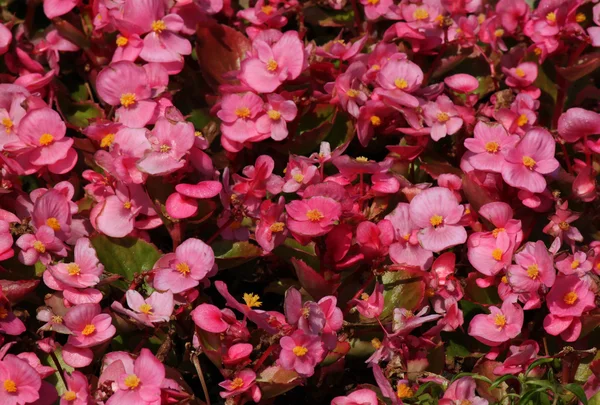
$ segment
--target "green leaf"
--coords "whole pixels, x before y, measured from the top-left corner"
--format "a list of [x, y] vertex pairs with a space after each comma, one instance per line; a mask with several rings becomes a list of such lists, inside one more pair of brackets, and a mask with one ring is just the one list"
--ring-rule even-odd
[[133, 280], [135, 274], [150, 271], [162, 253], [153, 245], [141, 239], [132, 237], [118, 238], [111, 238], [104, 235], [96, 235], [91, 238], [91, 242], [97, 253], [99, 260], [104, 266], [106, 272], [122, 275], [125, 280], [129, 281]]
[[272, 251], [275, 255], [291, 263], [291, 258], [297, 258], [303, 260], [313, 268], [319, 271], [320, 267], [320, 263], [319, 259], [316, 255], [314, 241], [305, 246], [302, 245], [293, 238], [287, 238], [282, 245], [277, 247]]
[[510, 374], [506, 374], [498, 378], [491, 384], [490, 389], [491, 390], [496, 388], [502, 383], [510, 379], [514, 379], [517, 380], [519, 379], [515, 376]]
[[[50, 383], [55, 387], [61, 396], [67, 389], [61, 377], [55, 362], [50, 354], [47, 354], [41, 358], [42, 363], [55, 369], [55, 373], [45, 380]], [[65, 363], [62, 357], [62, 348], [57, 348], [54, 352], [59, 363], [62, 368], [64, 372], [71, 372], [75, 369]]]
[[454, 340], [449, 340], [447, 345], [446, 352], [447, 356], [452, 359], [456, 357], [468, 357], [471, 355], [471, 351], [466, 347]]
[[535, 368], [541, 365], [553, 362], [555, 360], [552, 358], [540, 358], [531, 363], [528, 367], [525, 373], [525, 377], [526, 376]]
[[383, 320], [391, 317], [395, 308], [404, 308], [409, 310], [413, 310], [420, 304], [424, 297], [425, 289], [425, 284], [421, 277], [416, 273], [405, 270], [394, 272], [386, 272], [382, 277], [382, 281], [384, 285], [384, 308], [380, 317]]
[[589, 399], [588, 404], [589, 405], [600, 405], [600, 392], [598, 392]]
[[582, 387], [580, 385], [573, 383], [571, 383], [564, 386], [565, 389], [573, 393], [579, 400], [584, 405], [588, 405], [588, 401], [584, 391]]
[[263, 252], [261, 248], [248, 242], [233, 242], [224, 240], [220, 240], [212, 245], [217, 263], [220, 270], [236, 267], [244, 263], [261, 256]]

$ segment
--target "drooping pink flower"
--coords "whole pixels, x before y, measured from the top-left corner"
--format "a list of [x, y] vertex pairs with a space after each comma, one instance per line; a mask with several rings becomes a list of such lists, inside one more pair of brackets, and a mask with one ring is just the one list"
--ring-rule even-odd
[[193, 125], [189, 122], [180, 121], [178, 122], [173, 122], [165, 118], [159, 118], [149, 136], [151, 148], [136, 165], [144, 172], [153, 175], [165, 175], [173, 172], [181, 168], [186, 164], [183, 158], [192, 147], [195, 141]]
[[431, 265], [433, 258], [433, 253], [423, 248], [420, 244], [418, 238], [418, 233], [419, 227], [412, 222], [410, 215], [410, 205], [407, 203], [399, 203], [392, 213], [388, 214], [385, 218], [391, 221], [395, 231], [395, 238], [396, 242], [390, 245], [389, 250], [390, 257], [393, 262], [397, 264], [402, 264], [410, 266], [416, 266], [424, 270], [428, 269]]
[[435, 102], [429, 102], [423, 106], [423, 114], [426, 124], [431, 127], [431, 136], [434, 141], [438, 141], [447, 135], [451, 135], [457, 132], [462, 127], [463, 121], [451, 100], [446, 95], [442, 95], [437, 98]]
[[508, 300], [505, 300], [500, 308], [493, 306], [489, 308], [491, 314], [478, 314], [472, 320], [469, 326], [469, 334], [481, 342], [489, 346], [496, 346], [517, 336], [521, 333], [524, 319], [524, 314], [523, 310], [519, 305]]
[[436, 252], [441, 251], [445, 249], [465, 242], [467, 238], [467, 234], [463, 226], [458, 225], [464, 211], [464, 207], [460, 205], [451, 191], [445, 188], [435, 187], [423, 191], [413, 198], [410, 203], [409, 210], [411, 219], [421, 230], [419, 231], [418, 238], [423, 248]]
[[270, 136], [273, 140], [280, 141], [284, 140], [288, 135], [287, 123], [292, 121], [296, 118], [297, 112], [296, 104], [292, 100], [288, 100], [277, 94], [270, 94], [266, 96], [268, 102], [265, 106], [266, 113], [258, 118], [256, 125], [258, 132], [271, 135]]
[[390, 335], [394, 337], [401, 336], [406, 336], [415, 329], [427, 322], [433, 321], [441, 318], [441, 315], [437, 314], [426, 315], [429, 310], [429, 307], [424, 307], [416, 314], [411, 311], [404, 308], [395, 308], [393, 312], [393, 322], [392, 327], [393, 333]]
[[540, 128], [535, 128], [527, 132], [515, 147], [506, 153], [506, 161], [502, 169], [502, 176], [505, 182], [511, 186], [529, 191], [533, 193], [542, 193], [546, 187], [546, 182], [544, 175], [549, 174], [558, 169], [559, 165], [558, 161], [554, 158], [555, 150], [555, 143], [551, 135], [547, 130]]
[[290, 231], [298, 235], [311, 237], [324, 235], [331, 230], [341, 214], [341, 205], [336, 201], [327, 197], [316, 196], [305, 200], [295, 200], [286, 205], [286, 210], [288, 214], [287, 224]]
[[153, 282], [154, 287], [159, 290], [164, 291], [170, 290], [174, 294], [183, 292], [197, 286], [202, 279], [213, 269], [214, 263], [214, 254], [210, 246], [206, 245], [203, 241], [193, 238], [189, 238], [176, 248], [175, 253], [172, 253], [161, 259], [165, 266], [156, 270]]
[[18, 405], [36, 402], [40, 397], [39, 393], [42, 383], [41, 379], [35, 369], [29, 365], [26, 361], [11, 354], [4, 357], [0, 363], [0, 381], [3, 389], [0, 389], [0, 402], [9, 405]]
[[516, 264], [510, 267], [507, 273], [507, 277], [509, 282], [516, 292], [536, 292], [543, 285], [549, 288], [554, 284], [556, 277], [556, 273], [554, 269], [553, 257], [552, 257], [542, 240], [535, 242], [528, 242], [523, 249], [518, 253], [514, 257]]
[[314, 374], [314, 368], [322, 359], [324, 354], [324, 350], [320, 337], [308, 335], [298, 329], [293, 335], [281, 337], [280, 344], [282, 349], [278, 360], [280, 365], [287, 370], [294, 370], [299, 374], [303, 376], [309, 377]]
[[269, 200], [264, 201], [261, 205], [260, 210], [260, 219], [256, 226], [255, 235], [256, 239], [259, 244], [265, 251], [270, 252], [276, 247], [283, 243], [287, 235], [287, 231], [284, 210], [285, 212], [285, 199], [281, 196], [277, 203], [274, 203]]
[[474, 131], [474, 138], [467, 138], [464, 143], [465, 147], [474, 153], [465, 158], [475, 169], [490, 172], [501, 173], [505, 162], [505, 155], [507, 151], [514, 147], [519, 140], [519, 137], [515, 135], [509, 135], [501, 125], [488, 125], [481, 121], [476, 124]]
[[144, 404], [160, 402], [161, 392], [161, 385], [165, 378], [165, 366], [154, 356], [150, 350], [143, 348], [134, 363], [132, 374], [125, 371], [118, 376], [118, 390], [110, 397], [106, 403], [108, 405], [115, 405], [124, 403], [139, 404]]
[[100, 281], [100, 276], [105, 269], [98, 259], [95, 250], [92, 246], [90, 240], [86, 238], [80, 238], [76, 241], [74, 262], [70, 263], [58, 263], [48, 268], [54, 278], [66, 285], [77, 288], [85, 288], [94, 286]]
[[555, 214], [550, 217], [550, 222], [543, 228], [543, 232], [557, 238], [562, 242], [564, 241], [571, 245], [577, 242], [583, 241], [583, 237], [578, 228], [572, 225], [570, 225], [582, 215], [568, 209], [568, 202], [566, 201], [561, 205], [557, 206]]
[[60, 405], [86, 405], [92, 402], [92, 399], [90, 393], [89, 383], [86, 378], [85, 375], [78, 371], [73, 371], [71, 374], [65, 373], [64, 377], [66, 381], [66, 391], [61, 395]]
[[105, 313], [101, 313], [101, 307], [97, 304], [81, 304], [71, 308], [64, 317], [65, 326], [69, 328], [72, 333], [69, 337], [68, 343], [77, 348], [89, 348], [103, 343], [111, 339], [114, 335], [116, 330], [112, 323], [112, 319], [110, 315]]
[[467, 403], [474, 405], [488, 405], [488, 401], [486, 399], [476, 396], [475, 392], [477, 387], [475, 381], [472, 377], [468, 376], [467, 377], [463, 377], [456, 380], [447, 388], [439, 402], [440, 405], [458, 405]]
[[221, 333], [226, 331], [229, 327], [229, 323], [224, 320], [224, 312], [215, 306], [210, 304], [203, 303], [197, 306], [191, 313], [192, 318], [198, 327], [208, 332], [215, 333]]
[[134, 290], [128, 290], [126, 293], [127, 304], [130, 310], [124, 308], [118, 301], [114, 301], [111, 306], [114, 310], [129, 316], [133, 319], [149, 327], [154, 327], [153, 323], [166, 322], [169, 320], [174, 308], [173, 295], [171, 291], [167, 291], [164, 293], [154, 292], [146, 299], [138, 292]]
[[350, 394], [346, 396], [339, 396], [332, 399], [331, 405], [377, 405], [378, 401], [376, 393], [369, 389], [359, 389], [354, 391]]
[[539, 351], [539, 347], [538, 343], [532, 340], [526, 340], [518, 346], [512, 344], [509, 348], [510, 355], [508, 355], [501, 365], [497, 367], [493, 370], [494, 374], [499, 375], [512, 374], [517, 375], [526, 371], [527, 367], [535, 360]]
[[51, 253], [64, 258], [68, 254], [65, 246], [55, 235], [53, 229], [43, 224], [34, 234], [25, 234], [19, 237], [15, 244], [22, 250], [19, 253], [19, 259], [23, 264], [30, 265], [34, 265], [39, 259], [44, 264], [48, 264], [51, 260]]
[[377, 318], [382, 313], [384, 306], [384, 299], [383, 295], [384, 285], [382, 284], [376, 283], [373, 290], [372, 294], [363, 293], [359, 298], [352, 301], [356, 308], [359, 313], [363, 316], [370, 319]]

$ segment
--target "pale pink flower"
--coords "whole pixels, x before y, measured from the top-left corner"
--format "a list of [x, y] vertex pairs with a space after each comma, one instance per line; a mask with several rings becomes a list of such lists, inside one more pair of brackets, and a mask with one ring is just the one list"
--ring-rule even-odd
[[389, 250], [390, 259], [397, 264], [402, 264], [410, 266], [416, 266], [424, 270], [428, 269], [431, 265], [433, 258], [433, 253], [423, 248], [420, 244], [418, 238], [418, 232], [420, 228], [411, 221], [409, 203], [399, 203], [392, 213], [388, 214], [385, 218], [391, 221], [394, 228], [396, 242], [390, 245]]
[[65, 257], [67, 254], [66, 246], [55, 236], [53, 229], [46, 225], [42, 225], [34, 234], [25, 234], [19, 237], [15, 244], [22, 250], [19, 254], [19, 260], [26, 265], [33, 265], [39, 260], [44, 264], [48, 264], [51, 260], [51, 253], [58, 256]]
[[387, 100], [396, 105], [414, 108], [419, 107], [419, 102], [415, 97], [410, 94], [420, 88], [423, 78], [423, 73], [419, 66], [412, 62], [407, 60], [391, 60], [380, 70], [377, 76], [377, 82], [382, 89], [381, 95]]
[[136, 165], [144, 172], [153, 175], [165, 175], [173, 172], [181, 168], [186, 164], [183, 158], [192, 147], [195, 141], [193, 125], [189, 122], [181, 121], [177, 122], [173, 122], [165, 118], [159, 118], [156, 123], [148, 138], [151, 145], [151, 150], [147, 151], [143, 158]]
[[270, 252], [276, 247], [282, 244], [287, 236], [288, 232], [286, 225], [285, 214], [285, 199], [281, 196], [277, 203], [274, 203], [269, 200], [264, 201], [261, 205], [260, 210], [260, 218], [256, 226], [255, 235], [256, 239], [259, 244], [266, 252]]
[[592, 262], [584, 252], [579, 251], [571, 255], [566, 256], [565, 258], [556, 262], [556, 268], [562, 273], [566, 275], [575, 274], [581, 277], [587, 273], [592, 270]]
[[531, 85], [535, 80], [537, 76], [538, 72], [538, 68], [536, 63], [532, 62], [524, 62], [513, 68], [504, 68], [502, 69], [506, 76], [506, 84], [511, 87], [514, 87], [522, 89], [527, 87]]
[[468, 240], [468, 257], [469, 261], [474, 268], [483, 274], [489, 276], [493, 276], [497, 274], [502, 270], [509, 266], [512, 260], [512, 256], [514, 249], [514, 244], [509, 238], [497, 238], [492, 234], [478, 232], [471, 235]]
[[309, 377], [313, 375], [315, 366], [321, 361], [324, 355], [324, 349], [321, 340], [318, 336], [314, 336], [308, 335], [298, 329], [292, 335], [281, 337], [280, 344], [282, 349], [278, 360], [280, 365], [287, 370], [294, 370], [302, 376]]
[[249, 92], [242, 95], [234, 94], [226, 94], [221, 101], [221, 109], [217, 112], [217, 116], [222, 120], [221, 129], [223, 136], [235, 145], [239, 143], [241, 151], [241, 145], [245, 142], [252, 141], [260, 137], [256, 125], [257, 116], [262, 112], [262, 99], [254, 93]]
[[291, 156], [286, 168], [284, 180], [285, 182], [283, 186], [282, 191], [286, 193], [295, 193], [311, 184], [314, 184], [320, 182], [320, 175], [317, 167], [310, 161], [302, 157], [296, 158]]
[[171, 291], [167, 291], [164, 293], [154, 292], [146, 299], [138, 292], [134, 290], [127, 290], [126, 295], [127, 304], [131, 310], [123, 308], [120, 302], [116, 301], [112, 303], [111, 308], [130, 317], [148, 327], [153, 327], [155, 323], [164, 322], [168, 322], [173, 311], [174, 307], [173, 295]]
[[196, 184], [190, 184], [180, 183], [175, 186], [176, 192], [170, 195], [167, 199], [165, 206], [168, 214], [175, 219], [182, 219], [194, 216], [198, 210], [198, 203], [197, 199], [208, 199], [216, 196], [222, 191], [222, 184], [217, 181], [201, 181]]
[[556, 277], [556, 273], [552, 256], [542, 241], [528, 242], [523, 249], [518, 253], [514, 257], [516, 265], [510, 266], [507, 273], [507, 277], [510, 284], [516, 292], [537, 292], [542, 285], [549, 288], [554, 284]]
[[501, 125], [488, 125], [481, 121], [476, 124], [474, 131], [474, 138], [467, 138], [464, 142], [464, 147], [474, 153], [465, 158], [475, 169], [489, 172], [501, 173], [505, 162], [505, 156], [506, 152], [514, 147], [519, 140], [519, 137], [515, 135], [509, 135]]
[[325, 90], [333, 95], [329, 103], [338, 104], [353, 117], [358, 117], [359, 113], [359, 106], [363, 105], [368, 99], [366, 92], [364, 90], [361, 80], [366, 71], [366, 66], [361, 62], [356, 62], [351, 64], [345, 72], [337, 76], [336, 81], [325, 84]]
[[42, 385], [41, 379], [35, 369], [29, 365], [26, 361], [8, 353], [0, 362], [0, 379], [3, 389], [0, 390], [0, 402], [7, 405], [18, 405], [36, 402], [40, 397], [39, 391]]
[[317, 196], [304, 200], [294, 200], [286, 205], [286, 210], [288, 214], [287, 224], [290, 231], [299, 235], [311, 237], [324, 235], [331, 230], [342, 213], [341, 206], [338, 202], [328, 197]]
[[350, 395], [344, 396], [339, 396], [332, 399], [331, 405], [378, 405], [378, 401], [376, 393], [369, 389], [364, 388], [353, 391]]
[[561, 137], [566, 141], [570, 143], [576, 142], [585, 136], [600, 134], [600, 115], [596, 112], [587, 110], [580, 108], [570, 108], [560, 116], [558, 123], [558, 131]]
[[573, 245], [574, 243], [583, 241], [583, 237], [578, 228], [572, 225], [570, 225], [582, 215], [568, 209], [568, 202], [566, 202], [561, 205], [557, 206], [555, 214], [550, 217], [550, 222], [543, 228], [543, 232], [568, 243], [568, 244]]
[[128, 36], [120, 34], [121, 35], [117, 35], [116, 42], [117, 47], [112, 57], [111, 63], [122, 61], [128, 61], [135, 62], [142, 50], [144, 46], [144, 42], [139, 35], [135, 34], [128, 35]]
[[267, 97], [268, 102], [265, 107], [266, 114], [260, 116], [256, 122], [256, 127], [259, 133], [269, 134], [273, 140], [280, 141], [285, 139], [288, 135], [287, 123], [292, 121], [296, 118], [297, 112], [296, 104], [292, 100], [288, 100], [277, 94], [269, 94]]
[[439, 405], [460, 405], [464, 404], [479, 405], [488, 405], [488, 401], [486, 399], [476, 396], [475, 394], [477, 386], [475, 381], [472, 377], [468, 376], [467, 377], [463, 377], [456, 380], [447, 388], [439, 402]]
[[219, 383], [219, 386], [225, 389], [225, 391], [220, 392], [220, 396], [224, 399], [241, 394], [248, 391], [253, 400], [258, 403], [262, 396], [259, 388], [256, 384], [256, 375], [254, 371], [250, 369], [243, 369], [232, 376], [232, 378]]
[[116, 330], [112, 323], [112, 319], [110, 315], [105, 313], [101, 313], [101, 307], [97, 304], [81, 304], [71, 308], [64, 317], [65, 326], [71, 330], [72, 334], [69, 336], [68, 343], [77, 348], [88, 348], [99, 345], [111, 339], [114, 335]]
[[526, 340], [518, 346], [512, 344], [509, 348], [510, 355], [509, 353], [501, 365], [497, 367], [493, 370], [494, 374], [499, 375], [511, 374], [516, 375], [520, 373], [524, 373], [529, 365], [535, 360], [539, 351], [539, 344], [533, 340]]
[[374, 287], [373, 291], [370, 295], [367, 293], [362, 293], [360, 297], [350, 302], [356, 307], [356, 308], [359, 313], [363, 316], [370, 319], [376, 318], [380, 316], [383, 310], [384, 306], [384, 298], [383, 294], [384, 286], [383, 284], [376, 283]]
[[450, 88], [455, 91], [459, 93], [469, 93], [475, 90], [479, 87], [479, 81], [473, 76], [466, 74], [461, 73], [449, 76], [444, 79], [444, 83]]
[[70, 263], [58, 263], [52, 266], [49, 266], [49, 270], [54, 278], [66, 285], [77, 288], [82, 288], [93, 287], [100, 281], [100, 277], [104, 269], [103, 265], [98, 260], [95, 250], [91, 244], [90, 240], [86, 238], [78, 238], [74, 251], [74, 262]]
[[59, 16], [66, 14], [72, 10], [79, 2], [79, 0], [44, 0], [43, 5], [44, 12], [48, 19], [52, 19]]
[[362, 0], [360, 1], [364, 8], [365, 15], [368, 20], [375, 20], [382, 16], [384, 16], [389, 12], [390, 8], [395, 3], [391, 0]]
[[426, 124], [431, 127], [431, 136], [434, 141], [438, 141], [447, 135], [451, 135], [457, 132], [462, 127], [463, 121], [451, 100], [446, 95], [440, 95], [435, 102], [428, 102], [423, 107], [423, 116]]
[[[204, 303], [197, 306], [191, 313], [192, 319], [199, 328], [212, 333], [223, 333], [229, 328], [230, 324], [229, 320], [235, 321], [235, 317], [229, 309], [221, 310], [213, 305]], [[228, 311], [232, 316], [227, 315]]]
[[411, 311], [404, 308], [395, 308], [393, 312], [393, 321], [392, 328], [393, 332], [391, 336], [397, 337], [398, 336], [406, 336], [412, 332], [415, 329], [427, 322], [433, 321], [441, 318], [441, 315], [437, 314], [426, 315], [430, 307], [424, 307], [416, 314]]
[[65, 373], [64, 377], [66, 381], [66, 391], [61, 395], [60, 405], [87, 405], [93, 402], [90, 393], [89, 383], [84, 374], [78, 371], [74, 371], [71, 373]]
[[493, 306], [489, 307], [490, 314], [478, 314], [471, 320], [468, 332], [470, 336], [489, 346], [496, 346], [519, 335], [523, 326], [524, 316], [523, 310], [519, 305], [508, 300], [505, 300], [500, 308]]

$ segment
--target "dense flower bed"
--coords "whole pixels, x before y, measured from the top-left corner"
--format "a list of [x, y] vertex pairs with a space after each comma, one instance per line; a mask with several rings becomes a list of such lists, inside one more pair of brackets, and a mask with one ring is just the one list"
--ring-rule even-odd
[[600, 309], [600, 208], [596, 181], [600, 168], [600, 50], [600, 4], [585, 0], [245, 0], [4, 0], [0, 11], [0, 404], [281, 404], [377, 405], [382, 404], [600, 404]]

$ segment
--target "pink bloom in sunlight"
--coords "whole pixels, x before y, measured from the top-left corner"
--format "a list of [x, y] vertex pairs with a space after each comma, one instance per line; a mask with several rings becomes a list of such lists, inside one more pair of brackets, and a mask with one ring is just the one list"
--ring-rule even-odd
[[414, 108], [420, 104], [415, 97], [409, 94], [419, 89], [423, 80], [423, 73], [419, 66], [412, 62], [407, 60], [391, 60], [380, 70], [377, 76], [377, 82], [384, 91], [382, 94], [388, 100], [394, 104]]
[[19, 254], [19, 260], [26, 265], [33, 265], [39, 260], [44, 264], [48, 264], [51, 260], [51, 253], [64, 258], [67, 254], [66, 246], [55, 236], [53, 229], [43, 224], [34, 234], [25, 234], [19, 237], [15, 244], [22, 250]]
[[287, 229], [285, 225], [285, 217], [284, 213], [285, 209], [285, 201], [284, 197], [281, 197], [276, 204], [269, 200], [263, 201], [260, 207], [260, 219], [256, 226], [255, 235], [256, 239], [259, 244], [266, 252], [270, 252], [276, 247], [282, 244], [287, 236]]
[[69, 328], [72, 333], [69, 337], [68, 343], [77, 348], [88, 348], [99, 345], [111, 339], [114, 335], [116, 330], [112, 323], [112, 319], [110, 315], [105, 313], [101, 313], [101, 307], [97, 304], [80, 304], [71, 308], [63, 318], [65, 326]]
[[259, 136], [256, 126], [256, 120], [257, 116], [262, 110], [262, 99], [254, 93], [249, 92], [242, 95], [234, 94], [228, 94], [224, 96], [221, 102], [221, 109], [217, 112], [217, 116], [222, 120], [221, 130], [224, 136], [235, 143], [242, 144], [247, 141], [251, 141]]
[[347, 43], [340, 39], [339, 38], [331, 41], [322, 47], [317, 48], [316, 53], [319, 56], [335, 59], [339, 59], [343, 61], [350, 60], [361, 51], [368, 39], [369, 38], [365, 35], [353, 43]]
[[128, 36], [118, 35], [116, 41], [117, 48], [114, 53], [112, 58], [111, 63], [119, 62], [124, 60], [133, 62], [137, 59], [141, 52], [144, 46], [144, 41], [136, 34], [132, 34]]
[[536, 358], [539, 351], [539, 344], [533, 340], [526, 340], [518, 346], [512, 345], [509, 347], [510, 355], [508, 355], [502, 364], [493, 370], [494, 374], [499, 375], [512, 374], [517, 375], [526, 371], [530, 363], [532, 363]]
[[257, 132], [269, 134], [273, 140], [280, 141], [286, 138], [288, 135], [287, 123], [292, 121], [296, 118], [297, 112], [296, 104], [292, 100], [288, 100], [277, 94], [269, 94], [267, 97], [268, 102], [265, 106], [266, 114], [260, 116], [256, 122]]
[[291, 157], [286, 167], [284, 180], [285, 180], [282, 191], [286, 193], [293, 193], [305, 188], [309, 185], [317, 183], [320, 181], [320, 175], [317, 168], [313, 163], [313, 162], [301, 157], [297, 158]]
[[515, 147], [506, 153], [506, 161], [502, 169], [502, 176], [505, 182], [511, 186], [529, 191], [533, 193], [542, 193], [546, 187], [546, 182], [544, 175], [552, 173], [559, 168], [559, 163], [555, 158], [555, 143], [551, 135], [547, 130], [540, 128], [535, 128], [527, 132]]
[[558, 123], [558, 131], [561, 137], [566, 141], [570, 143], [576, 142], [585, 136], [600, 134], [600, 114], [596, 112], [587, 110], [580, 108], [570, 108], [560, 116]]
[[519, 140], [518, 135], [509, 135], [501, 125], [489, 125], [480, 121], [476, 125], [474, 131], [474, 138], [467, 138], [464, 142], [464, 147], [474, 153], [465, 158], [475, 169], [485, 171], [501, 173], [505, 162], [505, 156], [506, 152], [514, 147]]
[[129, 316], [133, 319], [147, 326], [152, 327], [154, 323], [164, 322], [168, 322], [173, 311], [174, 307], [173, 295], [171, 291], [160, 293], [156, 291], [151, 294], [149, 298], [145, 299], [140, 293], [134, 290], [128, 290], [126, 294], [127, 304], [131, 310], [125, 309], [118, 301], [114, 301], [111, 306], [114, 310]]
[[217, 181], [201, 181], [196, 184], [190, 184], [180, 183], [175, 186], [176, 192], [170, 195], [167, 199], [165, 206], [168, 214], [175, 219], [180, 219], [192, 217], [197, 213], [198, 207], [198, 203], [197, 199], [208, 199], [216, 196], [222, 191], [222, 184]]
[[391, 221], [394, 228], [396, 242], [389, 246], [390, 259], [397, 264], [403, 264], [411, 266], [416, 266], [424, 270], [428, 269], [431, 265], [433, 258], [433, 253], [423, 248], [418, 241], [418, 233], [419, 227], [414, 224], [410, 217], [410, 205], [407, 203], [399, 203], [392, 213], [388, 214], [385, 218]]
[[469, 376], [467, 377], [463, 377], [456, 380], [447, 388], [439, 402], [439, 405], [460, 405], [464, 404], [477, 405], [488, 405], [488, 401], [486, 399], [479, 397], [475, 394], [477, 386], [475, 380]]
[[507, 277], [510, 284], [516, 292], [536, 292], [543, 285], [549, 288], [554, 284], [556, 277], [556, 272], [554, 268], [554, 261], [552, 256], [546, 247], [543, 241], [528, 242], [523, 249], [513, 257], [517, 265], [510, 266], [507, 273]]
[[157, 269], [153, 281], [154, 288], [163, 291], [169, 290], [174, 294], [183, 292], [197, 286], [202, 279], [211, 271], [215, 262], [214, 255], [212, 248], [199, 239], [189, 238], [176, 248], [175, 253], [169, 253], [165, 267]]
[[581, 214], [580, 213], [576, 213], [568, 209], [568, 202], [565, 202], [563, 205], [557, 206], [555, 214], [550, 217], [550, 222], [543, 228], [543, 232], [554, 237], [558, 237], [561, 242], [566, 242], [571, 245], [577, 242], [583, 241], [583, 237], [577, 227], [571, 225], [573, 222], [580, 218]]
[[161, 385], [165, 379], [165, 366], [154, 356], [150, 350], [143, 348], [134, 363], [133, 370], [124, 371], [117, 379], [118, 389], [107, 401], [105, 405], [132, 404], [138, 404], [159, 403], [161, 396]]
[[174, 63], [174, 66], [167, 68], [178, 74], [180, 69], [178, 66], [183, 63], [183, 55], [189, 55], [193, 52], [189, 40], [178, 35], [178, 32], [182, 30], [184, 25], [183, 19], [179, 16], [175, 14], [171, 14], [164, 16], [164, 5], [160, 4], [158, 8], [160, 10], [148, 27], [147, 25], [143, 28], [150, 31], [143, 39], [144, 46], [139, 55], [144, 60], [149, 62]]
[[318, 336], [314, 336], [308, 335], [298, 329], [292, 335], [282, 337], [280, 341], [281, 351], [279, 358], [279, 364], [284, 368], [288, 370], [294, 370], [299, 374], [306, 377], [311, 377], [314, 373], [314, 368], [322, 359], [324, 355], [324, 349], [321, 340]]
[[113, 106], [118, 106], [116, 113], [118, 121], [129, 127], [142, 128], [154, 118], [157, 103], [151, 100], [152, 94], [147, 73], [145, 69], [129, 61], [120, 61], [111, 64], [102, 70], [98, 75], [96, 81], [96, 86], [99, 96], [107, 103]]
[[137, 164], [138, 168], [144, 172], [153, 175], [165, 175], [173, 172], [181, 168], [186, 164], [183, 158], [192, 147], [195, 141], [193, 125], [189, 122], [180, 121], [178, 122], [173, 122], [165, 118], [159, 118], [156, 123], [148, 138], [152, 149], [146, 152], [144, 156]]
[[80, 0], [44, 0], [43, 5], [44, 12], [48, 19], [52, 19], [59, 16], [66, 14], [74, 8]]
[[384, 15], [390, 11], [390, 7], [394, 5], [393, 0], [359, 0], [364, 7], [365, 16], [366, 16], [368, 20], [375, 20]]
[[592, 262], [584, 252], [579, 251], [572, 254], [574, 255], [569, 255], [563, 259], [556, 262], [556, 268], [563, 274], [567, 275], [576, 274], [580, 277], [584, 276], [587, 273], [592, 270]]
[[240, 68], [239, 79], [255, 91], [261, 93], [270, 93], [276, 90], [284, 81], [296, 79], [300, 74], [304, 66], [304, 47], [296, 31], [287, 31], [276, 41], [271, 45], [261, 39], [255, 39], [252, 44], [253, 48], [253, 56], [246, 58], [241, 64]]
[[523, 326], [524, 316], [523, 310], [519, 305], [508, 300], [505, 300], [500, 308], [493, 306], [489, 307], [490, 314], [479, 314], [474, 317], [470, 323], [468, 333], [476, 339], [489, 346], [496, 346], [519, 335]]
[[288, 218], [287, 223], [289, 230], [298, 235], [311, 237], [324, 235], [332, 229], [341, 214], [341, 205], [336, 201], [327, 197], [318, 196], [303, 200], [294, 200], [286, 205], [286, 210], [288, 214]]
[[331, 405], [378, 405], [378, 401], [376, 393], [369, 389], [361, 389], [353, 391], [350, 395], [345, 396], [339, 396], [332, 399]]
[[525, 62], [518, 65], [517, 67], [508, 69], [507, 67], [502, 69], [506, 76], [506, 84], [511, 87], [521, 88], [525, 88], [531, 85], [535, 80], [537, 76], [538, 72], [538, 68], [536, 63], [532, 62]]
[[512, 256], [514, 249], [514, 245], [509, 238], [497, 238], [492, 234], [486, 234], [477, 232], [471, 235], [468, 240], [468, 257], [469, 261], [474, 268], [483, 274], [489, 276], [493, 276], [497, 274], [502, 270], [509, 266], [512, 260]]
[[425, 323], [439, 319], [442, 315], [436, 314], [426, 315], [430, 307], [424, 307], [416, 314], [411, 311], [404, 308], [395, 308], [393, 312], [393, 321], [392, 328], [393, 332], [392, 336], [406, 336], [412, 332], [412, 331]]
[[359, 313], [363, 316], [370, 319], [376, 318], [380, 316], [383, 310], [384, 306], [384, 299], [383, 295], [384, 285], [382, 284], [376, 283], [373, 290], [372, 294], [362, 293], [360, 297], [352, 301], [356, 308]]
[[75, 255], [75, 260], [71, 263], [58, 263], [48, 268], [54, 278], [66, 285], [77, 288], [85, 288], [95, 286], [100, 280], [100, 276], [104, 270], [103, 265], [99, 263], [96, 253], [88, 238], [78, 238], [74, 251]]
[[[197, 306], [191, 313], [192, 318], [197, 326], [201, 329], [211, 333], [220, 333], [224, 332], [229, 328], [230, 324], [224, 320], [226, 311], [232, 312], [229, 310], [221, 310], [213, 305], [204, 303]], [[231, 320], [235, 320], [234, 315]]]
[[63, 394], [60, 401], [60, 405], [86, 405], [92, 402], [92, 399], [90, 393], [89, 383], [86, 378], [85, 375], [78, 371], [73, 371], [71, 374], [65, 373], [64, 377], [66, 381], [66, 390]]
[[391, 245], [394, 240], [394, 227], [390, 221], [385, 219], [375, 224], [373, 222], [367, 221], [361, 222], [356, 229], [356, 239], [365, 258], [370, 259], [378, 258], [387, 255], [389, 246]]
[[256, 384], [256, 373], [250, 369], [243, 369], [231, 377], [233, 378], [220, 382], [218, 385], [226, 390], [221, 392], [220, 391], [220, 396], [225, 399], [234, 396], [241, 394], [249, 390], [250, 395], [254, 401], [258, 403], [261, 398], [261, 394], [260, 390]]
[[484, 205], [479, 209], [479, 215], [489, 221], [495, 228], [492, 232], [493, 236], [500, 239], [508, 239], [512, 241], [515, 246], [520, 245], [523, 238], [522, 226], [520, 220], [513, 219], [513, 211], [510, 205], [503, 202], [492, 202]]
[[367, 95], [364, 90], [361, 79], [365, 73], [366, 69], [365, 65], [360, 62], [355, 62], [350, 65], [346, 71], [338, 76], [334, 82], [326, 83], [325, 90], [333, 95], [331, 102], [332, 104], [337, 103], [352, 116], [358, 117], [359, 113], [359, 106], [363, 105], [368, 99]]
[[475, 77], [468, 74], [462, 74], [462, 73], [446, 77], [444, 80], [444, 83], [453, 90], [459, 93], [469, 93], [475, 90], [479, 87], [479, 81]]
[[0, 379], [3, 389], [0, 389], [0, 402], [7, 405], [18, 405], [36, 402], [40, 397], [39, 391], [42, 385], [41, 379], [36, 370], [25, 361], [11, 354], [4, 357], [0, 363]]
[[440, 95], [435, 102], [429, 102], [423, 106], [423, 114], [426, 124], [431, 127], [431, 136], [434, 141], [437, 141], [446, 136], [454, 134], [462, 127], [463, 121], [460, 117], [457, 110], [451, 100], [446, 95]]
[[435, 187], [423, 191], [417, 195], [411, 200], [409, 210], [411, 219], [420, 229], [418, 236], [419, 241], [423, 248], [436, 252], [464, 243], [467, 239], [467, 234], [463, 226], [458, 225], [464, 211], [464, 207], [460, 205], [451, 191], [445, 188]]

